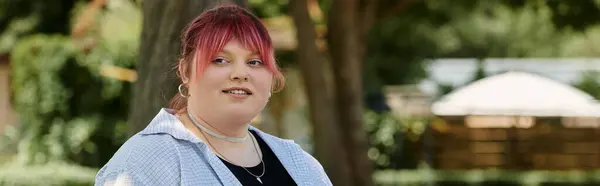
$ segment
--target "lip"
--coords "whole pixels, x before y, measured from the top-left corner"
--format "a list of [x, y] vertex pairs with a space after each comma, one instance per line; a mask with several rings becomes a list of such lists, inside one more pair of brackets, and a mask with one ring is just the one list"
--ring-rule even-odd
[[248, 95], [251, 95], [252, 94], [252, 90], [251, 92], [248, 88], [242, 87], [230, 87], [232, 88], [224, 89], [223, 92], [227, 91], [238, 90], [242, 90], [248, 93]]
[[[230, 87], [232, 88], [228, 88], [221, 91], [226, 94], [235, 98], [245, 98], [251, 95], [252, 95], [252, 90], [251, 92], [248, 88], [240, 87]], [[231, 94], [226, 92], [231, 91], [233, 90], [241, 90], [247, 92], [247, 94], [246, 95], [240, 94]]]

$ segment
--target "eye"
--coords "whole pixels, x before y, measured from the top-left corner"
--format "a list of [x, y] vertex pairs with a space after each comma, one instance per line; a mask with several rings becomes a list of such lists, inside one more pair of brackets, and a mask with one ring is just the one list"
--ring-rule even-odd
[[254, 66], [260, 66], [264, 65], [264, 61], [263, 63], [261, 60], [251, 60], [246, 63]]
[[219, 57], [215, 59], [211, 62], [213, 63], [222, 64], [222, 63], [226, 63], [228, 61], [226, 59]]

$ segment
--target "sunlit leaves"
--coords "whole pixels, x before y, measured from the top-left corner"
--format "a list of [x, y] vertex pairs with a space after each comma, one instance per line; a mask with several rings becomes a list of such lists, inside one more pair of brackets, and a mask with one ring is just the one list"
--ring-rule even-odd
[[253, 11], [258, 17], [265, 18], [274, 17], [279, 16], [285, 14], [289, 11], [288, 5], [290, 0], [248, 0], [249, 3]]
[[[130, 1], [116, 1], [108, 1], [106, 10], [100, 18], [100, 34], [98, 40], [104, 43], [106, 49], [113, 54], [118, 54], [118, 56], [124, 56], [137, 57], [137, 53], [140, 39], [142, 18], [141, 10]], [[134, 64], [126, 64], [134, 61], [132, 60], [122, 60], [115, 62], [119, 65], [124, 65], [129, 66]]]
[[366, 130], [369, 134], [369, 141], [371, 146], [368, 152], [369, 158], [379, 167], [384, 167], [388, 168], [393, 167], [397, 168], [402, 167], [408, 167], [415, 166], [416, 162], [410, 156], [416, 152], [408, 146], [404, 146], [407, 144], [421, 143], [421, 137], [424, 132], [427, 125], [428, 118], [412, 117], [401, 117], [397, 116], [392, 113], [378, 113], [368, 110], [365, 113], [363, 118]]
[[[21, 127], [11, 134], [11, 140], [19, 140], [17, 162], [24, 163], [41, 163], [70, 160], [90, 166], [99, 166], [105, 162], [124, 139], [130, 87], [130, 83], [101, 76], [99, 71], [102, 64], [132, 68], [137, 58], [141, 21], [140, 10], [130, 1], [121, 1], [115, 0], [108, 3], [105, 9], [92, 23], [82, 37], [72, 38], [66, 35], [47, 35], [41, 34], [20, 37], [11, 53], [11, 64], [13, 72], [12, 86], [16, 109], [20, 116]], [[81, 15], [84, 6], [80, 4], [74, 11], [76, 16]]]
[[37, 160], [42, 161], [46, 160], [46, 156], [41, 154], [52, 153], [53, 150], [56, 155], [56, 146], [42, 144], [49, 139], [43, 136], [47, 130], [54, 131], [52, 125], [62, 123], [52, 115], [63, 114], [67, 111], [68, 106], [66, 103], [69, 96], [69, 92], [61, 83], [60, 73], [62, 68], [69, 59], [73, 57], [75, 49], [66, 37], [60, 36], [35, 35], [20, 41], [12, 52], [11, 58], [13, 71], [12, 84], [11, 82], [15, 103], [15, 108], [20, 114], [20, 119], [24, 125], [25, 133], [18, 150], [24, 152], [21, 160], [28, 162]]
[[25, 33], [29, 32], [33, 29], [37, 22], [34, 16], [12, 20], [4, 31], [0, 35], [0, 53], [8, 53], [14, 46], [17, 42], [20, 36]]
[[34, 113], [49, 114], [56, 109], [61, 110], [66, 109], [66, 105], [61, 104], [67, 98], [68, 92], [60, 84], [59, 73], [61, 68], [66, 62], [70, 58], [74, 55], [75, 50], [66, 37], [62, 36], [54, 36], [36, 35], [23, 40], [14, 48], [11, 61], [16, 63], [13, 67], [13, 81], [12, 86], [16, 102], [16, 109], [23, 112], [23, 114]]

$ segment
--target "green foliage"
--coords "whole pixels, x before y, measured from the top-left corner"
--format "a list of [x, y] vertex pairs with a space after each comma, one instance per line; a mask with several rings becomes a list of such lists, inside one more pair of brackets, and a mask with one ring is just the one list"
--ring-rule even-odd
[[[104, 64], [130, 68], [135, 65], [141, 22], [139, 7], [128, 0], [112, 0], [106, 5], [86, 36], [80, 40], [73, 40], [67, 37], [71, 15], [81, 13], [81, 1], [28, 1], [6, 0], [0, 3], [0, 54], [12, 51], [13, 85], [14, 102], [24, 124], [6, 135], [13, 142], [18, 142], [19, 160], [24, 163], [41, 163], [56, 160], [68, 160], [91, 166], [98, 166], [104, 163], [124, 140], [124, 131], [131, 84], [100, 76], [99, 70]], [[600, 50], [595, 45], [600, 42], [600, 26], [596, 24], [598, 20], [598, 1], [504, 1], [496, 0], [474, 1], [424, 0], [412, 2], [408, 8], [386, 15], [378, 12], [378, 18], [368, 36], [364, 81], [365, 93], [379, 92], [383, 85], [414, 83], [426, 75], [423, 69], [425, 59], [455, 57], [578, 57], [599, 56]], [[419, 141], [420, 124], [426, 119], [396, 119], [387, 114], [379, 115], [367, 112], [366, 123], [374, 147], [368, 153], [380, 168], [387, 167], [401, 168], [416, 167], [416, 162], [411, 162], [407, 149]], [[289, 13], [288, 0], [249, 0], [252, 9], [260, 17], [273, 17]], [[597, 77], [589, 75], [577, 86], [597, 97], [600, 96]], [[294, 52], [280, 52], [279, 59], [287, 66], [293, 66]], [[394, 7], [401, 1], [381, 0], [380, 8]], [[331, 0], [318, 0], [325, 17]], [[440, 85], [447, 92], [453, 88], [447, 85]], [[80, 50], [89, 45], [91, 50]], [[30, 36], [31, 32], [44, 34]]]
[[69, 161], [87, 166], [98, 167], [106, 163], [126, 138], [126, 124], [131, 90], [130, 83], [102, 76], [100, 71], [103, 66], [115, 66], [133, 69], [137, 56], [137, 46], [141, 21], [140, 11], [130, 1], [110, 1], [102, 15], [97, 21], [100, 26], [90, 28], [90, 32], [81, 40], [75, 40], [63, 35], [49, 35], [39, 34], [23, 37], [11, 52], [11, 63], [13, 68], [12, 87], [15, 108], [20, 115], [21, 127], [7, 134], [13, 143], [18, 142], [18, 151], [17, 162], [23, 164], [40, 164], [59, 161]]
[[424, 26], [423, 31], [429, 33], [438, 50], [434, 49], [431, 57], [475, 57], [479, 58], [492, 57], [555, 57], [560, 48], [557, 44], [563, 41], [563, 34], [559, 33], [552, 23], [551, 20], [553, 13], [547, 6], [537, 4], [533, 2], [527, 4], [520, 8], [512, 8], [502, 4], [497, 1], [480, 1], [473, 4], [472, 10], [466, 11], [461, 11], [457, 8], [446, 8], [439, 6], [429, 11], [442, 12], [444, 16], [449, 20], [437, 25], [435, 20], [424, 20], [425, 23], [429, 22], [430, 24]]
[[60, 163], [50, 163], [50, 164], [31, 166], [23, 166], [19, 164], [5, 164], [0, 166], [0, 185], [23, 186], [45, 186], [54, 185], [73, 186], [94, 185], [94, 178], [97, 171], [96, 169], [92, 169], [70, 164]]
[[369, 138], [370, 148], [368, 151], [368, 156], [374, 163], [377, 169], [416, 169], [420, 160], [418, 148], [422, 142], [421, 138], [427, 125], [428, 118], [411, 117], [413, 118], [395, 116], [390, 113], [377, 113], [369, 110], [365, 112], [364, 118], [365, 128]]
[[[103, 50], [107, 53], [118, 57], [115, 62], [111, 63], [121, 66], [133, 66], [138, 52], [137, 53], [141, 32], [142, 16], [140, 8], [131, 2], [124, 0], [110, 1], [107, 3], [107, 7], [98, 21], [97, 38], [101, 41]], [[111, 57], [105, 56], [104, 59], [111, 59]]]
[[[403, 4], [402, 1], [381, 0], [378, 6], [377, 17], [367, 39], [367, 51], [364, 70], [364, 91], [367, 95], [380, 92], [382, 86], [415, 83], [425, 76], [424, 66], [426, 59], [468, 57], [486, 58], [493, 57], [579, 57], [597, 56], [600, 52], [594, 43], [600, 42], [599, 30], [595, 24], [597, 20], [592, 16], [599, 13], [598, 1], [503, 1], [499, 0], [477, 1], [460, 1], [436, 0], [414, 1], [407, 4], [407, 8], [397, 10], [393, 8]], [[289, 12], [287, 5], [282, 5], [282, 0], [251, 0], [250, 3], [256, 13], [262, 17], [274, 17]], [[330, 0], [319, 0], [318, 2], [326, 15]]]
[[90, 55], [79, 54], [69, 38], [63, 36], [33, 35], [22, 40], [15, 48], [12, 53], [13, 71], [12, 86], [15, 108], [20, 115], [21, 123], [17, 139], [19, 139], [17, 161], [21, 163], [30, 164], [70, 160], [94, 166], [98, 166], [106, 161], [107, 153], [114, 152], [117, 144], [124, 139], [124, 131], [116, 130], [123, 127], [126, 117], [128, 103], [121, 100], [127, 99], [129, 88], [121, 82], [100, 77], [98, 71], [99, 65], [94, 65], [94, 54], [102, 54], [103, 48], [99, 47], [92, 51]]
[[[598, 1], [504, 1], [494, 0], [473, 2], [469, 1], [454, 1], [426, 0], [413, 2], [405, 9], [385, 17], [381, 17], [370, 33], [368, 41], [368, 51], [365, 66], [364, 88], [367, 93], [380, 91], [382, 85], [407, 84], [418, 82], [424, 76], [423, 65], [428, 62], [424, 59], [447, 58], [529, 58], [597, 57], [600, 53], [600, 49], [594, 44], [600, 42], [600, 28], [595, 18], [583, 16], [598, 14]], [[380, 2], [380, 7], [390, 7], [399, 2], [386, 0]], [[446, 93], [455, 88], [449, 85], [440, 84], [439, 89]], [[483, 71], [478, 71], [475, 80], [484, 77]], [[574, 17], [582, 18], [577, 20], [569, 19]]]
[[[535, 1], [531, 1], [537, 4], [548, 7], [555, 14], [551, 20], [554, 25], [560, 28], [574, 29], [575, 30], [582, 31], [586, 29], [590, 26], [600, 23], [599, 19], [596, 18], [600, 16], [600, 1], [596, 0], [574, 1], [546, 0], [537, 0]], [[525, 1], [508, 1], [511, 7], [520, 7], [526, 4]]]
[[26, 17], [28, 18], [16, 19], [11, 21], [7, 27], [0, 35], [0, 54], [4, 53], [8, 53], [14, 46], [22, 35], [29, 32], [34, 29], [34, 27], [37, 23], [38, 20], [33, 17]]
[[[368, 50], [365, 71], [365, 86], [367, 92], [376, 91], [383, 85], [412, 83], [416, 82], [425, 75], [423, 68], [424, 59], [447, 58], [465, 58], [514, 57], [518, 58], [529, 57], [551, 58], [556, 57], [591, 57], [600, 55], [600, 50], [595, 46], [600, 40], [596, 16], [591, 16], [600, 13], [597, 1], [503, 1], [496, 0], [482, 1], [454, 1], [426, 0], [412, 2], [407, 8], [385, 17], [381, 17], [371, 30], [368, 41]], [[381, 1], [380, 7], [391, 7], [398, 1]]]
[[[39, 135], [53, 131], [60, 131], [65, 123], [64, 120], [54, 117], [54, 115], [64, 115], [67, 111], [68, 105], [64, 104], [69, 97], [69, 93], [61, 83], [60, 70], [74, 54], [75, 50], [73, 46], [69, 43], [67, 38], [60, 36], [48, 36], [36, 35], [20, 42], [15, 48], [11, 59], [14, 63], [13, 68], [13, 81], [12, 86], [16, 109], [20, 114], [21, 121], [26, 124], [21, 127], [28, 128], [22, 134], [24, 139], [19, 148], [28, 156], [20, 158], [30, 161], [44, 162], [48, 160], [60, 159], [63, 155], [61, 150], [64, 146], [58, 145], [60, 138], [52, 138], [51, 135]], [[34, 149], [39, 149], [39, 153], [33, 153]], [[47, 155], [40, 155], [42, 153]]]
[[26, 19], [32, 18], [38, 20], [32, 31], [40, 33], [55, 34], [67, 34], [69, 31], [69, 19], [71, 16], [71, 10], [77, 2], [81, 2], [81, 0], [71, 0], [67, 1], [61, 0], [30, 0], [26, 1], [18, 0], [2, 0], [0, 3], [0, 25], [0, 32], [3, 32], [13, 20]]
[[279, 16], [283, 14], [286, 14], [289, 10], [289, 1], [291, 0], [248, 0], [251, 9], [255, 15], [262, 18], [266, 18]]

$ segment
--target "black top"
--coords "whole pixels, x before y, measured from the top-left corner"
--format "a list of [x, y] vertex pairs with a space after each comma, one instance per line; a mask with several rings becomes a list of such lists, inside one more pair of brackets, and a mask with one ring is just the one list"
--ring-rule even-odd
[[263, 170], [262, 162], [256, 166], [252, 167], [247, 167], [245, 168], [253, 174], [253, 175], [250, 174], [240, 166], [234, 165], [226, 161], [219, 157], [221, 160], [236, 177], [242, 185], [247, 186], [264, 186], [268, 185], [287, 186], [295, 186], [297, 185], [286, 170], [273, 152], [265, 142], [253, 131], [250, 132], [256, 137], [257, 141], [262, 153], [263, 157], [263, 161], [265, 165], [265, 171], [264, 176], [260, 177], [262, 184], [252, 175], [260, 176]]

